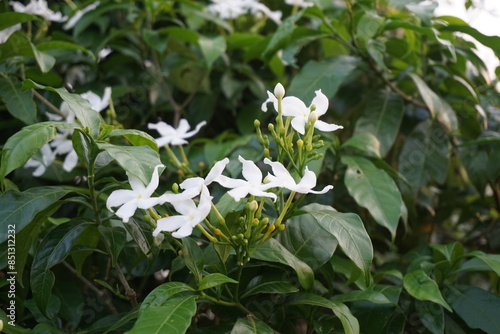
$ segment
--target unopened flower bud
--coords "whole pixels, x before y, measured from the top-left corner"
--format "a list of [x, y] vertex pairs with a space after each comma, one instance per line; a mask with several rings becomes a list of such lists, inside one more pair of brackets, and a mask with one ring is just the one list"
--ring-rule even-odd
[[297, 147], [300, 149], [303, 147], [304, 143], [302, 139], [298, 139], [297, 142]]
[[255, 218], [254, 218], [252, 222], [253, 225], [259, 225], [260, 223], [259, 219]]
[[[314, 111], [312, 111], [309, 116], [308, 119], [309, 122], [313, 124], [318, 120], [318, 117], [316, 112]], [[311, 107], [311, 110], [313, 106], [316, 107], [313, 104]]]
[[222, 234], [223, 236], [223, 232], [219, 229], [218, 228], [214, 230], [214, 234], [217, 235], [221, 236]]
[[274, 129], [274, 124], [270, 123], [269, 125], [268, 123], [268, 129], [271, 131], [275, 130]]
[[172, 186], [172, 191], [177, 194], [179, 191], [179, 185], [177, 183], [173, 183]]
[[202, 169], [204, 168], [205, 164], [203, 161], [200, 161], [198, 164], [199, 168]]
[[264, 150], [264, 154], [267, 158], [268, 157], [270, 156], [269, 151], [269, 150], [270, 149], [266, 148]]
[[280, 83], [279, 83], [275, 86], [274, 90], [274, 94], [277, 99], [282, 99], [285, 95], [285, 90], [282, 84]]
[[279, 225], [278, 229], [279, 231], [283, 231], [284, 230], [286, 226], [284, 224], [280, 224], [282, 225]]
[[266, 217], [262, 219], [261, 222], [263, 224], [268, 224], [269, 222], [269, 218]]
[[257, 210], [259, 206], [257, 202], [257, 201], [254, 200], [252, 201], [248, 203], [247, 204], [247, 208], [251, 211], [255, 211], [253, 212], [257, 211]]

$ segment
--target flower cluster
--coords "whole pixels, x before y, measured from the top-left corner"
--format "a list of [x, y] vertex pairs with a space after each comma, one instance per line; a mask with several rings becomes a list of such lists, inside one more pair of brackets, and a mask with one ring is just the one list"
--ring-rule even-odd
[[212, 13], [217, 15], [223, 19], [235, 19], [240, 16], [249, 13], [256, 16], [264, 15], [268, 17], [272, 20], [277, 24], [281, 23], [282, 11], [271, 11], [268, 7], [256, 0], [212, 0], [212, 4], [207, 7], [208, 11]]
[[[151, 181], [148, 185], [144, 185], [135, 175], [128, 174], [131, 190], [116, 190], [108, 197], [107, 208], [119, 207], [115, 214], [127, 223], [137, 209], [148, 209], [156, 222], [153, 235], [157, 236], [161, 231], [172, 232], [173, 237], [182, 238], [190, 235], [195, 227], [205, 221], [215, 235], [223, 235], [223, 232], [213, 226], [207, 219], [212, 209], [217, 211], [208, 187], [214, 182], [227, 189], [227, 194], [233, 198], [235, 202], [239, 202], [244, 198], [249, 198], [248, 203], [258, 200], [261, 204], [250, 205], [252, 219], [256, 218], [257, 206], [261, 208], [266, 200], [276, 202], [285, 192], [289, 192], [287, 204], [281, 204], [280, 209], [285, 212], [296, 194], [324, 194], [334, 187], [328, 184], [321, 190], [312, 190], [316, 187], [317, 179], [316, 174], [306, 165], [307, 161], [303, 159], [298, 165], [305, 167], [292, 173], [284, 166], [283, 161], [274, 161], [266, 157], [263, 161], [263, 166], [267, 165], [268, 172], [266, 176], [256, 162], [237, 156], [242, 168], [242, 178], [232, 178], [223, 174], [230, 160], [226, 158], [215, 163], [204, 179], [198, 176], [186, 178], [178, 187], [182, 192], [168, 193], [155, 197], [151, 197], [159, 184], [159, 170], [163, 165], [155, 166]], [[272, 102], [279, 114], [292, 117], [290, 122], [294, 130], [301, 135], [315, 128], [325, 131], [333, 131], [343, 127], [334, 124], [330, 124], [317, 120], [318, 116], [325, 114], [328, 107], [328, 98], [318, 90], [310, 107], [306, 107], [302, 101], [295, 97], [284, 97], [285, 93], [283, 86], [278, 83], [273, 94], [268, 92], [269, 97], [262, 107], [265, 112], [267, 103]], [[195, 135], [206, 122], [200, 122], [192, 132], [187, 120], [182, 119], [177, 129], [163, 122], [147, 124], [150, 129], [156, 129], [162, 136], [155, 141], [167, 149], [172, 160], [173, 152], [168, 145], [180, 146], [187, 143], [186, 139]], [[162, 218], [155, 213], [154, 206], [169, 203], [178, 214]], [[273, 224], [271, 232], [280, 224], [284, 216], [283, 211]]]

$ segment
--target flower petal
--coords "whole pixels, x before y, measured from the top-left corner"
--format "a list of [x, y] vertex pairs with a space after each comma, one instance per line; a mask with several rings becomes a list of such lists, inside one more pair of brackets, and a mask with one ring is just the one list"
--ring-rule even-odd
[[187, 221], [186, 217], [181, 215], [177, 215], [179, 216], [172, 216], [164, 218], [159, 219], [157, 222], [157, 226], [153, 233], [153, 236], [157, 236], [161, 231], [165, 231], [169, 232], [174, 231], [178, 229], [184, 225]]
[[291, 122], [292, 127], [299, 133], [303, 135], [305, 134], [305, 125], [307, 121], [307, 118], [302, 117], [298, 116], [300, 117], [294, 117]]
[[115, 207], [120, 206], [132, 200], [136, 197], [136, 195], [132, 190], [124, 189], [119, 189], [121, 190], [116, 190], [111, 193], [108, 198], [106, 203], [106, 207], [111, 211], [112, 211], [111, 207]]
[[132, 217], [134, 214], [137, 208], [137, 203], [135, 199], [134, 199], [130, 201], [121, 206], [114, 214], [123, 219], [121, 220], [126, 223], [129, 221], [130, 217]]
[[229, 160], [226, 156], [226, 158], [215, 163], [211, 170], [210, 171], [205, 178], [204, 184], [208, 186], [209, 185], [213, 182], [217, 180], [222, 174], [222, 173], [226, 166], [229, 162]]
[[242, 169], [242, 175], [243, 175], [245, 179], [249, 181], [249, 183], [257, 185], [262, 183], [262, 178], [263, 178], [261, 170], [259, 169], [253, 161], [247, 160], [239, 156], [238, 159], [242, 164], [243, 168]]
[[150, 197], [157, 188], [159, 184], [159, 168], [166, 167], [162, 164], [160, 164], [155, 166], [150, 183], [147, 186], [144, 190], [143, 196], [145, 196]]
[[268, 99], [261, 105], [261, 109], [263, 112], [267, 112], [268, 108], [267, 109], [267, 104], [270, 102], [274, 104], [276, 110], [277, 112], [277, 99], [274, 94], [273, 94], [269, 91], [267, 91], [268, 97]]
[[184, 224], [184, 225], [180, 227], [177, 231], [172, 233], [172, 237], [180, 239], [186, 237], [192, 234], [193, 228], [194, 227], [189, 224]]
[[286, 96], [282, 101], [282, 112], [283, 116], [292, 116], [294, 117], [299, 116], [308, 115], [310, 111], [309, 110], [302, 100], [294, 96]]
[[321, 131], [328, 132], [337, 131], [335, 130], [343, 129], [343, 126], [338, 125], [334, 124], [330, 124], [320, 120], [317, 120], [314, 125], [314, 127]]
[[320, 90], [315, 91], [316, 95], [315, 97], [312, 101], [311, 106], [315, 105], [315, 112], [317, 113], [318, 117], [325, 114], [328, 110], [329, 102], [328, 98], [322, 93], [320, 88]]

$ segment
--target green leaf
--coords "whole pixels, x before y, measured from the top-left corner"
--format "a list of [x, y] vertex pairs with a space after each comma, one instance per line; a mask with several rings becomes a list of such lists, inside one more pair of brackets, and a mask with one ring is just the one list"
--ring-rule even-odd
[[440, 184], [444, 183], [448, 172], [449, 158], [448, 137], [444, 131], [437, 123], [430, 120], [426, 120], [417, 125], [407, 138], [399, 156], [398, 170], [406, 178], [411, 185], [414, 192], [416, 192], [432, 178]]
[[[53, 186], [47, 186], [43, 187], [34, 187], [22, 192], [14, 190], [10, 190], [2, 194], [0, 197], [2, 205], [0, 207], [0, 230], [7, 231], [9, 226], [15, 226], [16, 233], [20, 232], [34, 220], [37, 214], [41, 213], [52, 205], [61, 198], [69, 193], [69, 190]], [[7, 232], [0, 234], [0, 243], [4, 242], [7, 238]]]
[[8, 12], [6, 13], [0, 13], [0, 31], [12, 26], [16, 24], [22, 23], [33, 20], [40, 20], [37, 16], [24, 13], [12, 12]]
[[49, 232], [38, 247], [36, 251], [31, 269], [31, 287], [36, 304], [44, 315], [46, 312], [55, 279], [54, 275], [49, 269], [64, 260], [68, 256], [75, 241], [79, 235], [91, 223], [83, 223], [79, 221], [72, 221], [58, 226]]
[[157, 287], [146, 296], [140, 307], [140, 312], [150, 307], [158, 307], [163, 306], [168, 299], [177, 294], [184, 292], [196, 292], [191, 286], [181, 282], [168, 282]]
[[427, 301], [423, 301], [415, 300], [415, 308], [420, 319], [426, 328], [433, 334], [443, 334], [445, 329], [444, 312], [441, 306]]
[[316, 204], [312, 204], [302, 208], [315, 217], [318, 222], [323, 229], [334, 236], [337, 240], [344, 253], [363, 271], [366, 277], [369, 277], [370, 267], [373, 257], [373, 249], [371, 241], [360, 218], [356, 214], [348, 213], [341, 213], [336, 211], [330, 207]]
[[80, 51], [90, 56], [92, 63], [96, 60], [95, 56], [93, 52], [80, 45], [65, 41], [56, 40], [52, 40], [52, 41], [45, 42], [38, 44], [37, 45], [37, 49], [41, 51], [44, 51], [57, 49], [61, 50]]
[[295, 96], [307, 103], [312, 100], [315, 95], [315, 91], [321, 89], [323, 94], [330, 98], [334, 96], [340, 86], [349, 76], [359, 63], [359, 59], [351, 56], [339, 56], [325, 59], [319, 62], [314, 60], [307, 62], [298, 75], [293, 78], [287, 93], [288, 96]]
[[127, 334], [142, 334], [146, 333], [151, 334], [158, 334], [162, 333], [175, 334], [184, 334], [187, 330], [191, 323], [191, 319], [196, 313], [196, 301], [197, 296], [191, 296], [180, 296], [169, 299], [161, 306], [157, 307], [151, 306], [146, 308], [140, 312], [138, 319], [134, 326]]
[[273, 294], [286, 294], [298, 292], [299, 288], [287, 281], [275, 281], [277, 280], [268, 281], [262, 276], [258, 276], [253, 279], [246, 288], [244, 293], [239, 298], [245, 298], [253, 295], [262, 293]]
[[345, 302], [360, 301], [360, 300], [367, 301], [378, 304], [392, 304], [391, 300], [381, 292], [377, 291], [372, 288], [369, 288], [365, 290], [356, 290], [348, 292], [349, 293], [338, 294], [333, 297], [333, 301], [334, 300], [341, 302]]
[[337, 301], [327, 299], [318, 295], [306, 293], [301, 294], [293, 295], [288, 302], [288, 304], [293, 305], [309, 305], [318, 306], [331, 309], [340, 320], [342, 323], [344, 330], [346, 334], [358, 334], [360, 331], [358, 320], [354, 317], [348, 307], [342, 303]]
[[451, 312], [452, 312], [451, 308], [448, 304], [443, 298], [436, 282], [429, 277], [423, 270], [416, 270], [406, 274], [403, 279], [403, 285], [409, 294], [418, 300], [429, 301], [436, 303], [444, 307]]
[[226, 51], [226, 42], [223, 36], [209, 37], [201, 36], [198, 40], [198, 44], [205, 59], [206, 65], [210, 69], [215, 61]]
[[342, 162], [348, 166], [345, 176], [345, 183], [350, 195], [354, 197], [357, 203], [368, 210], [378, 224], [387, 228], [390, 231], [393, 241], [395, 236], [400, 216], [401, 216], [402, 198], [398, 188], [392, 178], [383, 171], [374, 166], [372, 162], [362, 157], [350, 156], [342, 156]]
[[57, 133], [55, 126], [59, 122], [43, 122], [27, 126], [23, 128], [8, 139], [2, 150], [0, 170], [0, 181], [2, 181], [6, 175], [25, 164], [33, 154], [34, 154], [55, 137]]
[[386, 91], [380, 91], [368, 101], [362, 115], [358, 120], [354, 132], [354, 136], [363, 133], [371, 133], [378, 139], [380, 146], [380, 153], [383, 158], [390, 149], [398, 133], [404, 112], [404, 106], [402, 98], [397, 94]]
[[420, 93], [432, 116], [437, 118], [438, 121], [444, 126], [448, 133], [456, 131], [458, 126], [458, 121], [455, 112], [447, 102], [436, 94], [427, 84], [424, 80], [417, 75], [413, 73], [409, 73], [409, 75], [415, 83]]
[[273, 330], [265, 323], [259, 320], [252, 317], [248, 317], [244, 318], [239, 318], [236, 322], [230, 333], [231, 334], [274, 334]]
[[33, 95], [31, 91], [27, 92], [23, 92], [20, 90], [21, 84], [15, 77], [5, 76], [0, 76], [0, 96], [3, 100], [10, 114], [26, 124], [32, 124], [36, 122], [36, 106], [33, 100]]
[[140, 179], [145, 185], [150, 183], [155, 166], [162, 164], [159, 158], [158, 153], [148, 146], [119, 146], [107, 143], [97, 143], [99, 149], [106, 151], [124, 170]]
[[111, 227], [100, 225], [98, 228], [99, 232], [105, 241], [108, 245], [111, 252], [112, 264], [114, 268], [117, 264], [118, 257], [125, 244], [127, 240], [127, 235], [126, 230], [119, 226]]
[[44, 73], [48, 72], [53, 66], [55, 63], [55, 58], [37, 49], [37, 48], [28, 38], [22, 31], [15, 31], [9, 38], [5, 43], [0, 44], [0, 60], [10, 59], [8, 58], [16, 57], [35, 58], [41, 71]]
[[337, 240], [333, 235], [326, 233], [317, 221], [312, 215], [307, 214], [293, 217], [286, 222], [286, 228], [278, 234], [278, 239], [282, 245], [286, 248], [294, 255], [309, 265], [314, 270], [318, 269], [331, 258], [338, 244]]
[[57, 94], [68, 104], [70, 109], [74, 112], [76, 117], [83, 127], [89, 128], [94, 138], [98, 137], [100, 126], [100, 119], [98, 113], [92, 109], [88, 100], [82, 98], [79, 94], [74, 94], [70, 93], [64, 88], [54, 88], [37, 84], [31, 80], [28, 79], [23, 82], [23, 90], [30, 89], [30, 88], [47, 90]]
[[498, 315], [498, 311], [500, 308], [500, 298], [497, 296], [479, 288], [473, 286], [457, 285], [449, 286], [444, 289], [444, 296], [454, 310], [465, 322], [470, 328], [474, 329], [478, 328], [488, 333], [500, 333], [500, 318]]
[[297, 274], [300, 283], [305, 289], [309, 289], [313, 286], [314, 278], [314, 274], [311, 268], [305, 263], [297, 258], [292, 254], [282, 245], [276, 240], [271, 238], [259, 247], [251, 256], [251, 258], [267, 261], [285, 264], [293, 268]]
[[54, 66], [56, 61], [54, 57], [50, 55], [39, 50], [38, 49], [35, 45], [31, 44], [32, 51], [35, 58], [42, 72], [45, 73], [49, 72], [53, 67]]
[[448, 24], [439, 29], [442, 31], [446, 31], [459, 32], [467, 34], [475, 38], [479, 42], [488, 47], [492, 49], [497, 57], [500, 57], [500, 36], [488, 36], [481, 33], [476, 29], [468, 25], [466, 22], [459, 18], [451, 16], [441, 16], [436, 18], [438, 20], [446, 21]]
[[380, 143], [378, 139], [372, 133], [366, 132], [362, 132], [364, 133], [359, 133], [354, 135], [342, 144], [342, 148], [347, 147], [353, 147], [365, 153], [370, 156], [379, 157], [381, 156], [380, 149]]
[[193, 275], [197, 283], [201, 284], [204, 261], [203, 253], [200, 247], [193, 239], [188, 237], [182, 239], [182, 255], [185, 261], [186, 265], [189, 269]]
[[372, 38], [376, 35], [383, 23], [384, 19], [378, 15], [373, 11], [366, 11], [362, 15], [357, 24], [356, 29], [356, 36], [359, 41], [364, 45]]
[[487, 254], [483, 252], [479, 251], [474, 251], [465, 255], [468, 256], [474, 256], [478, 258], [488, 265], [499, 277], [500, 275], [500, 254]]
[[237, 283], [239, 282], [235, 280], [230, 278], [225, 275], [218, 273], [212, 273], [202, 278], [198, 288], [199, 290], [203, 290], [207, 289], [227, 283]]
[[33, 333], [31, 329], [27, 329], [22, 327], [17, 323], [13, 325], [12, 325], [8, 323], [12, 320], [11, 319], [7, 317], [7, 315], [3, 309], [0, 309], [0, 318], [3, 322], [3, 332], [1, 333], [10, 334], [31, 334]]
[[276, 52], [281, 49], [288, 44], [294, 31], [296, 28], [295, 22], [302, 16], [303, 12], [301, 11], [296, 14], [288, 17], [278, 26], [277, 30], [273, 33], [269, 42], [264, 50], [263, 49], [262, 55], [268, 62], [274, 54]]
[[146, 132], [134, 129], [114, 129], [104, 138], [110, 137], [121, 136], [125, 138], [134, 146], [143, 146], [147, 145], [157, 152], [159, 151], [158, 145], [156, 143], [155, 139]]

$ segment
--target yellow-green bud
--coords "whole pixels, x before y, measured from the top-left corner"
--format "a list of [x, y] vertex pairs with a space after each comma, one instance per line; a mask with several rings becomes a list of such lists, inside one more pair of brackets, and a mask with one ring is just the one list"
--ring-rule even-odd
[[177, 183], [173, 183], [172, 187], [172, 191], [175, 193], [178, 193], [179, 191], [179, 185]]
[[247, 204], [247, 208], [251, 211], [255, 211], [253, 212], [257, 211], [257, 210], [259, 206], [257, 201], [254, 200], [252, 201], [248, 203]]
[[279, 83], [275, 86], [274, 90], [274, 94], [277, 99], [282, 99], [285, 95], [285, 90], [282, 84], [280, 83]]
[[[312, 111], [309, 116], [308, 119], [309, 122], [313, 124], [318, 120], [318, 116], [316, 112], [314, 111]], [[313, 110], [312, 108], [314, 107], [315, 109], [315, 107], [313, 104], [311, 107], [311, 110]]]
[[269, 218], [266, 217], [262, 219], [261, 222], [263, 224], [268, 224], [269, 222]]
[[297, 142], [297, 146], [300, 150], [303, 146], [304, 144], [304, 142], [302, 139], [298, 139]]
[[280, 224], [282, 225], [279, 225], [278, 229], [279, 231], [283, 231], [285, 229], [285, 225], [284, 224]]
[[205, 164], [203, 161], [200, 161], [198, 164], [199, 168], [202, 169], [204, 168]]
[[275, 130], [274, 129], [274, 124], [270, 123], [268, 125], [268, 129], [271, 131]]
[[264, 150], [264, 154], [267, 158], [269, 155], [269, 150], [270, 149], [266, 148]]
[[260, 223], [260, 221], [256, 218], [254, 218], [252, 222], [253, 225], [259, 225]]
[[254, 126], [256, 127], [260, 127], [260, 121], [257, 119], [255, 119], [254, 122]]

